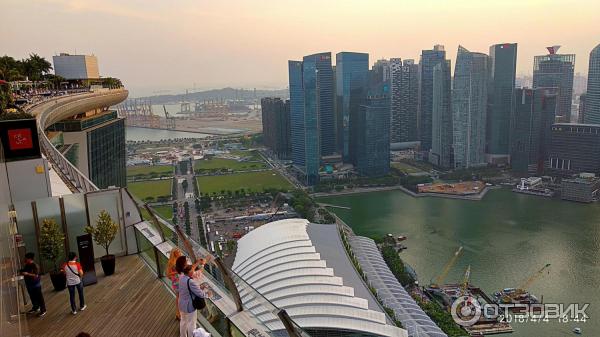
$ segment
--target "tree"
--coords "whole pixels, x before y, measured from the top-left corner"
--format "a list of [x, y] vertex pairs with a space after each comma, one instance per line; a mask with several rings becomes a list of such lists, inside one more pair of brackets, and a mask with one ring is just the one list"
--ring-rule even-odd
[[43, 259], [52, 263], [54, 272], [59, 269], [56, 262], [64, 248], [64, 242], [65, 238], [58, 225], [54, 219], [44, 219], [40, 231], [40, 255]]
[[109, 249], [110, 245], [114, 240], [118, 231], [118, 224], [113, 221], [110, 215], [106, 210], [102, 210], [98, 216], [98, 218], [96, 221], [96, 226], [89, 225], [85, 227], [85, 232], [91, 235], [96, 243], [104, 248], [106, 252], [106, 255], [109, 255]]
[[34, 53], [30, 54], [28, 59], [22, 60], [24, 74], [32, 81], [37, 81], [41, 80], [43, 75], [49, 72], [52, 68], [51, 63], [44, 58]]

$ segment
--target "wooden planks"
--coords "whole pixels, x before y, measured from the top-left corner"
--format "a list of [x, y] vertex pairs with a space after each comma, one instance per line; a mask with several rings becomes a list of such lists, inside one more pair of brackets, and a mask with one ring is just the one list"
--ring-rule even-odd
[[[117, 258], [116, 273], [108, 277], [104, 277], [100, 264], [95, 265], [98, 275], [98, 283], [83, 288], [88, 309], [73, 316], [70, 311], [68, 290], [54, 292], [48, 274], [43, 277], [43, 287], [46, 304], [48, 311], [45, 317], [39, 318], [34, 315], [28, 315], [28, 323], [31, 336], [49, 337], [54, 336], [75, 337], [78, 333], [83, 331], [89, 333], [92, 337], [115, 336], [178, 336], [179, 326], [175, 318], [175, 299], [166, 287], [144, 263], [138, 255]], [[78, 299], [76, 294], [76, 304]]]

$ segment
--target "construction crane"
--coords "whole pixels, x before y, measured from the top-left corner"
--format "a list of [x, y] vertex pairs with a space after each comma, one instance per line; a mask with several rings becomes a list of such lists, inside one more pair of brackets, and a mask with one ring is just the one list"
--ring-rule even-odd
[[170, 115], [167, 110], [165, 105], [163, 105], [164, 114], [165, 114], [166, 123], [166, 127], [169, 129], [175, 129], [175, 121], [174, 117], [170, 116]]
[[471, 266], [469, 264], [464, 274], [463, 279], [461, 283], [461, 293], [464, 294], [467, 292], [470, 281]]
[[552, 265], [548, 263], [543, 267], [533, 274], [522, 284], [517, 288], [517, 291], [521, 290], [521, 291], [525, 292], [525, 289], [529, 288], [537, 279], [543, 275], [543, 272], [547, 270]]
[[537, 280], [543, 275], [546, 270], [549, 273], [550, 262], [535, 272], [518, 287], [514, 291], [503, 296], [502, 301], [505, 303], [510, 303], [527, 293], [527, 289]]
[[464, 249], [461, 245], [458, 249], [447, 263], [442, 270], [442, 271], [431, 285], [431, 287], [439, 287], [443, 282], [451, 269], [457, 261], [463, 250]]

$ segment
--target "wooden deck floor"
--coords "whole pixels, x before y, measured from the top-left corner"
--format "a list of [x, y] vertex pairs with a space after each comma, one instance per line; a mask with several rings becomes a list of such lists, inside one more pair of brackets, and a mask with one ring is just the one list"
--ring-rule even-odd
[[54, 292], [48, 275], [43, 277], [43, 287], [47, 310], [47, 315], [41, 319], [31, 314], [28, 318], [29, 329], [32, 337], [45, 336], [75, 337], [78, 333], [83, 331], [89, 333], [92, 337], [117, 336], [138, 336], [142, 337], [155, 336], [178, 336], [179, 330], [178, 323], [175, 319], [175, 299], [165, 286], [137, 255], [117, 258], [115, 275], [105, 277], [99, 264], [95, 265], [98, 278], [98, 283], [84, 288], [85, 299], [88, 307], [85, 311], [72, 315], [70, 309], [68, 291]]

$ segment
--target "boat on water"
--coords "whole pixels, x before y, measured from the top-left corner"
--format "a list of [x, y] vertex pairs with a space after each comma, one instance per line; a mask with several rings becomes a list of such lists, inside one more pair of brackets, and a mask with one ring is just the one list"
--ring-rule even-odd
[[576, 334], [581, 334], [582, 332], [581, 328], [577, 327], [573, 329], [573, 332]]

